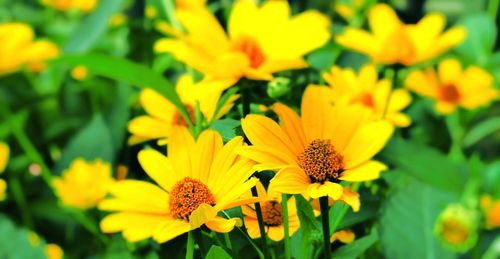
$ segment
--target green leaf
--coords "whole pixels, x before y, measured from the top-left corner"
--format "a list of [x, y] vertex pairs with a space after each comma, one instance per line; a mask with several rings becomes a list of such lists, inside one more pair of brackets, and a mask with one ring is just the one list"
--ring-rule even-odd
[[491, 134], [500, 132], [500, 117], [495, 117], [484, 121], [480, 123], [470, 130], [466, 135], [463, 140], [463, 144], [468, 147], [469, 147], [480, 141], [482, 139]]
[[375, 230], [369, 235], [364, 237], [356, 240], [349, 244], [341, 247], [338, 249], [333, 253], [332, 254], [332, 258], [354, 259], [357, 258], [378, 241], [378, 237]]
[[186, 109], [176, 92], [174, 86], [167, 80], [159, 74], [144, 65], [138, 64], [122, 58], [111, 57], [101, 54], [87, 54], [85, 55], [66, 55], [53, 62], [61, 62], [71, 66], [83, 65], [93, 74], [98, 75], [136, 86], [140, 88], [144, 88], [149, 87], [161, 94], [176, 106], [186, 121], [190, 122], [190, 118]]
[[62, 156], [58, 163], [56, 164], [55, 171], [57, 175], [63, 170], [67, 168], [73, 160], [80, 157], [87, 160], [101, 159], [108, 162], [113, 163], [113, 145], [109, 130], [100, 114], [96, 114], [87, 126], [80, 131], [73, 139], [71, 139], [63, 151]]
[[122, 0], [111, 0], [107, 1], [99, 1], [98, 7], [88, 16], [85, 19], [75, 30], [62, 50], [67, 53], [82, 53], [89, 50], [105, 32], [109, 25], [109, 21], [112, 16], [113, 15], [118, 12], [124, 1]]
[[130, 86], [119, 83], [120, 85], [117, 90], [116, 96], [114, 98], [114, 104], [111, 109], [106, 115], [106, 122], [109, 129], [111, 138], [113, 145], [115, 151], [119, 151], [123, 144], [126, 133], [126, 126], [128, 122], [130, 115], [130, 96], [132, 92], [132, 88]]
[[219, 246], [213, 245], [212, 245], [205, 258], [206, 259], [217, 259], [232, 258], [224, 249]]
[[[320, 224], [315, 217], [311, 206], [309, 202], [301, 195], [295, 195], [296, 202], [297, 212], [300, 222], [301, 227], [299, 232], [292, 237], [292, 257], [297, 258], [311, 258], [313, 250], [311, 244], [317, 242], [322, 243], [322, 229]], [[296, 243], [300, 244], [300, 250], [296, 248], [299, 247]]]
[[415, 259], [426, 258], [455, 258], [454, 254], [445, 250], [434, 235], [433, 230], [437, 217], [447, 204], [452, 202], [456, 202], [458, 198], [453, 196], [449, 193], [436, 189], [412, 179], [408, 185], [399, 187], [397, 191], [391, 196], [386, 199], [379, 222], [379, 236], [382, 248], [386, 258], [390, 259], [395, 258]]
[[236, 130], [240, 125], [240, 121], [232, 119], [222, 119], [224, 120], [219, 120], [214, 122], [210, 127], [212, 129], [219, 132], [220, 133], [222, 137], [224, 142], [226, 142], [237, 136], [236, 131]]
[[30, 234], [27, 229], [23, 229], [16, 227], [12, 221], [6, 216], [0, 213], [0, 258], [18, 259], [29, 258], [46, 258], [44, 250], [45, 245], [44, 241], [40, 239], [38, 244], [34, 246], [29, 242]]
[[458, 22], [467, 29], [467, 36], [465, 40], [457, 49], [457, 51], [470, 61], [473, 62], [484, 65], [488, 60], [492, 53], [496, 38], [497, 31], [494, 20], [485, 13], [478, 13], [467, 16]]

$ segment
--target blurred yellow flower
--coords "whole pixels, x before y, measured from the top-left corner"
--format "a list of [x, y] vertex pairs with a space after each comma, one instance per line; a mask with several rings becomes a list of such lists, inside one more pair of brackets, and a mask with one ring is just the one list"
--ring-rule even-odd
[[156, 7], [152, 5], [146, 5], [144, 12], [145, 12], [145, 16], [150, 19], [156, 18], [158, 14], [158, 11]]
[[[264, 224], [267, 235], [272, 241], [281, 241], [284, 237], [284, 227], [281, 195], [277, 193], [267, 192], [261, 182], [257, 182], [256, 187], [257, 187], [258, 195], [262, 200], [261, 205]], [[242, 211], [244, 215], [245, 226], [249, 235], [253, 239], [260, 238], [260, 231], [254, 205], [250, 204], [248, 205], [242, 206]], [[289, 229], [289, 236], [291, 236], [299, 229], [300, 225], [296, 207], [295, 198], [291, 197], [287, 202]]]
[[53, 177], [53, 185], [57, 195], [65, 206], [83, 209], [88, 209], [93, 207], [104, 198], [109, 188], [114, 182], [112, 175], [111, 168], [109, 163], [98, 160], [92, 162], [88, 162], [82, 159], [75, 159], [71, 164], [69, 168], [62, 173], [62, 177]]
[[110, 193], [114, 197], [102, 201], [99, 205], [100, 210], [117, 211], [103, 218], [100, 225], [103, 233], [123, 232], [123, 236], [130, 242], [138, 241], [152, 237], [157, 243], [162, 243], [204, 225], [213, 231], [225, 233], [230, 231], [236, 226], [241, 226], [242, 222], [239, 218], [226, 219], [216, 215], [220, 211], [245, 204], [257, 202], [257, 198], [242, 196], [256, 184], [257, 179], [253, 178], [249, 179], [253, 172], [254, 163], [249, 160], [240, 157], [233, 151], [244, 145], [243, 138], [237, 137], [223, 145], [222, 139], [218, 132], [210, 130], [203, 131], [196, 142], [185, 127], [174, 127], [168, 146], [168, 158], [156, 150], [148, 149], [139, 152], [138, 159], [145, 172], [159, 185], [144, 181], [130, 180], [119, 181], [111, 188]]
[[436, 234], [445, 245], [457, 251], [464, 252], [474, 246], [477, 241], [478, 236], [477, 227], [477, 216], [475, 211], [466, 208], [460, 204], [449, 204], [439, 216], [436, 222], [434, 230]]
[[47, 244], [45, 249], [45, 253], [48, 259], [62, 259], [64, 254], [62, 249], [61, 248], [61, 247], [56, 244]]
[[334, 10], [343, 18], [348, 21], [352, 19], [364, 6], [365, 4], [365, 0], [348, 0], [346, 1], [332, 1]]
[[434, 69], [430, 68], [425, 71], [416, 70], [410, 73], [407, 78], [405, 83], [407, 88], [415, 92], [420, 95], [434, 99], [436, 103], [436, 107], [437, 111], [443, 114], [448, 114], [452, 112], [459, 106], [468, 109], [474, 109], [480, 106], [486, 105], [499, 97], [499, 91], [492, 86], [494, 78], [488, 72], [476, 66], [471, 66], [463, 71], [459, 61], [454, 59], [446, 59], [438, 65], [437, 74]]
[[349, 229], [344, 229], [346, 230], [341, 230], [334, 233], [331, 237], [330, 242], [334, 242], [337, 240], [345, 244], [348, 244], [354, 241], [355, 237], [355, 235], [353, 231]]
[[[182, 126], [187, 128], [188, 124], [180, 114], [175, 106], [167, 99], [152, 89], [146, 88], [140, 94], [140, 102], [147, 114], [132, 119], [129, 123], [128, 128], [132, 135], [129, 140], [129, 144], [135, 144], [154, 139], [159, 139], [159, 144], [166, 144], [171, 132], [172, 126]], [[232, 82], [224, 81], [202, 81], [194, 84], [190, 75], [184, 75], [179, 78], [176, 86], [176, 90], [189, 113], [193, 123], [195, 119], [195, 105], [198, 100], [201, 113], [208, 122], [218, 119], [227, 113], [233, 106], [235, 100], [240, 96], [234, 95], [227, 99], [225, 103], [217, 111], [217, 107], [223, 90]]]
[[258, 115], [249, 115], [242, 119], [242, 129], [253, 146], [243, 147], [238, 151], [240, 155], [252, 159], [258, 163], [254, 170], [279, 170], [268, 186], [270, 190], [291, 194], [305, 194], [315, 199], [324, 196], [328, 196], [335, 200], [342, 200], [351, 206], [355, 211], [359, 210], [359, 195], [348, 188], [344, 188], [340, 183], [341, 181], [352, 182], [368, 181], [376, 179], [380, 176], [380, 172], [387, 169], [387, 165], [370, 159], [381, 150], [392, 135], [394, 128], [388, 121], [372, 121], [369, 117], [370, 111], [360, 105], [345, 104], [340, 102], [332, 106], [331, 101], [331, 90], [326, 87], [309, 86], [303, 96], [301, 108], [301, 118], [290, 108], [280, 103], [274, 104], [273, 109], [281, 121], [281, 126], [269, 118]]
[[0, 174], [4, 172], [6, 168], [9, 158], [10, 153], [10, 149], [8, 145], [6, 143], [2, 142], [0, 142]]
[[110, 18], [109, 22], [110, 26], [117, 27], [121, 25], [122, 25], [127, 22], [128, 18], [124, 13], [117, 13]]
[[391, 64], [398, 63], [409, 66], [435, 57], [439, 55], [462, 42], [466, 35], [466, 30], [462, 27], [455, 27], [443, 32], [446, 23], [445, 18], [442, 14], [436, 13], [428, 14], [416, 24], [411, 24], [407, 25], [401, 22], [394, 10], [389, 6], [385, 4], [377, 4], [370, 10], [368, 18], [369, 23], [372, 33], [360, 29], [352, 28], [346, 28], [343, 34], [336, 37], [337, 42], [346, 47], [365, 54], [369, 56], [375, 64]]
[[46, 40], [38, 40], [34, 41], [34, 34], [33, 30], [29, 25], [21, 23], [4, 23], [0, 25], [0, 76], [18, 71], [22, 66], [26, 66], [31, 70], [35, 72], [41, 72], [45, 67], [45, 61], [59, 55], [59, 48], [54, 44]]
[[191, 9], [204, 8], [206, 4], [206, 0], [175, 0], [176, 5], [176, 9], [186, 9], [184, 10]]
[[81, 81], [87, 78], [88, 72], [87, 68], [85, 66], [79, 65], [81, 66], [77, 66], [72, 69], [70, 74], [73, 79]]
[[484, 214], [485, 220], [485, 227], [488, 229], [492, 229], [500, 227], [500, 200], [497, 200], [493, 201], [490, 195], [484, 195], [481, 199], [481, 208]]
[[411, 121], [410, 117], [401, 112], [411, 103], [411, 95], [404, 89], [399, 89], [391, 90], [391, 81], [386, 79], [379, 80], [375, 65], [365, 65], [360, 71], [358, 75], [350, 68], [343, 69], [339, 67], [332, 67], [330, 73], [324, 73], [323, 77], [330, 86], [333, 92], [334, 102], [341, 98], [348, 98], [353, 103], [358, 103], [372, 110], [376, 120], [385, 119], [397, 126], [402, 127], [410, 126]]
[[160, 39], [155, 45], [155, 51], [172, 53], [176, 58], [211, 78], [229, 78], [235, 81], [243, 77], [255, 80], [269, 80], [273, 78], [272, 73], [286, 70], [303, 68], [307, 66], [303, 56], [326, 43], [330, 37], [328, 18], [316, 11], [307, 11], [292, 17], [289, 4], [285, 1], [267, 1], [259, 7], [254, 0], [240, 0], [235, 3], [228, 22], [228, 30], [227, 34], [217, 20], [207, 8], [181, 8], [177, 10], [177, 17], [186, 30], [185, 34], [172, 28], [166, 29], [164, 24], [162, 31], [171, 33], [175, 38]]
[[76, 9], [85, 12], [89, 12], [93, 10], [94, 10], [97, 5], [98, 0], [41, 0], [41, 3], [46, 6], [49, 6], [61, 11], [67, 11], [71, 9]]
[[1, 201], [5, 200], [6, 196], [7, 184], [3, 179], [0, 179], [0, 201]]

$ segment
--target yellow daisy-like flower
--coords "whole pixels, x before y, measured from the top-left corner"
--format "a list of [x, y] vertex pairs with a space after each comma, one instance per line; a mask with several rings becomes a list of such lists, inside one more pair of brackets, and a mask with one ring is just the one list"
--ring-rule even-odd
[[49, 6], [61, 11], [67, 11], [71, 9], [76, 9], [85, 12], [90, 12], [94, 10], [97, 5], [98, 1], [99, 0], [41, 0], [41, 3], [46, 6]]
[[381, 171], [386, 170], [387, 166], [377, 161], [370, 160], [374, 155], [380, 151], [392, 135], [394, 128], [389, 122], [383, 120], [373, 121], [369, 110], [360, 105], [348, 105], [340, 102], [332, 106], [330, 88], [309, 86], [303, 96], [300, 117], [290, 108], [280, 103], [274, 104], [273, 109], [280, 118], [281, 126], [271, 119], [260, 115], [249, 115], [242, 120], [242, 129], [253, 145], [239, 149], [240, 154], [257, 162], [256, 170], [279, 170], [268, 186], [271, 190], [291, 194], [305, 194], [313, 198], [328, 196], [335, 200], [341, 200], [352, 206], [355, 211], [359, 210], [359, 195], [340, 185], [341, 181], [352, 182], [367, 181], [379, 178]]
[[494, 202], [490, 195], [484, 195], [481, 199], [481, 208], [484, 214], [485, 220], [485, 227], [488, 229], [492, 229], [500, 227], [500, 200], [495, 200]]
[[271, 80], [273, 73], [286, 70], [303, 68], [307, 66], [303, 56], [326, 43], [330, 37], [328, 18], [316, 11], [308, 11], [292, 17], [290, 7], [287, 1], [267, 1], [259, 7], [255, 1], [249, 0], [240, 0], [235, 3], [228, 22], [228, 30], [227, 34], [212, 13], [206, 8], [182, 8], [177, 10], [177, 17], [186, 30], [185, 34], [170, 28], [163, 31], [170, 31], [176, 38], [160, 39], [155, 46], [156, 52], [166, 52], [171, 53], [178, 59], [209, 77], [222, 78], [229, 78], [235, 81], [243, 77], [256, 80]]
[[405, 24], [401, 22], [394, 10], [389, 6], [385, 4], [377, 4], [370, 10], [368, 18], [369, 23], [372, 33], [360, 29], [352, 28], [345, 29], [344, 33], [336, 37], [337, 42], [346, 47], [365, 54], [369, 56], [375, 64], [390, 64], [399, 63], [407, 66], [430, 59], [439, 55], [462, 42], [466, 35], [466, 30], [462, 27], [455, 27], [443, 32], [446, 23], [445, 18], [442, 14], [436, 13], [428, 14], [416, 24]]
[[57, 46], [51, 42], [46, 40], [38, 40], [34, 41], [34, 34], [33, 30], [29, 25], [21, 23], [4, 23], [0, 25], [0, 76], [18, 71], [22, 66], [26, 65], [31, 70], [35, 72], [42, 71], [45, 67], [45, 61], [55, 57], [59, 54], [59, 50]]
[[88, 209], [93, 207], [104, 198], [110, 186], [114, 183], [114, 179], [112, 177], [111, 167], [109, 163], [98, 160], [92, 162], [88, 162], [82, 159], [75, 159], [71, 164], [69, 168], [62, 173], [62, 177], [53, 177], [53, 185], [57, 195], [65, 206], [82, 209]]
[[257, 198], [241, 197], [256, 184], [257, 179], [253, 178], [249, 179], [253, 172], [254, 163], [247, 159], [239, 157], [234, 150], [244, 145], [243, 138], [236, 137], [223, 146], [222, 138], [217, 132], [210, 130], [203, 131], [196, 142], [185, 127], [174, 127], [168, 146], [168, 158], [157, 151], [150, 149], [141, 151], [138, 156], [139, 161], [144, 170], [158, 185], [143, 181], [131, 180], [118, 181], [111, 189], [110, 194], [115, 197], [102, 201], [99, 205], [99, 209], [117, 212], [107, 216], [101, 221], [101, 230], [106, 233], [123, 232], [123, 236], [130, 242], [137, 241], [152, 237], [155, 241], [162, 243], [203, 225], [217, 232], [229, 232], [236, 226], [241, 226], [242, 222], [239, 218], [227, 219], [217, 216], [218, 212], [234, 207], [258, 201]]
[[338, 99], [348, 97], [352, 103], [359, 103], [372, 110], [376, 119], [380, 119], [384, 118], [392, 123], [396, 126], [405, 127], [410, 125], [411, 119], [405, 114], [401, 112], [404, 109], [411, 103], [411, 96], [406, 89], [396, 89], [391, 92], [391, 80], [383, 79], [379, 81], [375, 65], [367, 65], [362, 67], [358, 75], [350, 68], [343, 69], [339, 67], [332, 67], [330, 73], [324, 73], [323, 77], [333, 90], [334, 103]]
[[64, 253], [61, 247], [56, 244], [47, 244], [45, 248], [45, 253], [48, 259], [62, 259], [64, 255]]
[[[129, 144], [135, 144], [154, 139], [159, 139], [159, 144], [166, 144], [167, 140], [171, 133], [173, 126], [178, 126], [187, 127], [188, 123], [184, 119], [179, 112], [176, 106], [163, 96], [151, 89], [147, 88], [140, 93], [140, 102], [147, 114], [132, 119], [127, 126], [132, 135], [129, 140]], [[240, 95], [232, 95], [217, 111], [217, 106], [221, 96], [222, 90], [232, 83], [228, 81], [202, 81], [198, 83], [193, 83], [191, 76], [185, 75], [179, 78], [176, 87], [176, 91], [190, 114], [191, 122], [195, 122], [195, 110], [196, 102], [199, 102], [200, 111], [208, 123], [220, 118], [228, 112], [233, 106], [235, 101]]]
[[476, 66], [470, 66], [465, 70], [463, 70], [459, 61], [454, 59], [446, 59], [438, 65], [437, 74], [434, 69], [430, 68], [425, 71], [414, 71], [409, 74], [405, 83], [407, 88], [421, 95], [434, 99], [436, 102], [436, 107], [437, 111], [443, 114], [447, 114], [451, 113], [459, 106], [468, 109], [473, 109], [487, 104], [499, 97], [499, 91], [492, 86], [494, 79], [488, 72]]
[[[261, 182], [257, 182], [257, 186], [258, 196], [262, 199], [261, 204], [264, 225], [268, 237], [274, 241], [281, 241], [284, 237], [284, 227], [281, 195], [277, 193], [267, 192]], [[250, 204], [251, 205], [242, 206], [242, 211], [245, 217], [244, 218], [245, 226], [250, 237], [254, 239], [256, 238], [260, 238], [260, 231], [254, 205]], [[292, 197], [287, 201], [289, 230], [289, 236], [291, 236], [300, 228], [300, 222], [297, 213], [295, 199], [296, 198]]]

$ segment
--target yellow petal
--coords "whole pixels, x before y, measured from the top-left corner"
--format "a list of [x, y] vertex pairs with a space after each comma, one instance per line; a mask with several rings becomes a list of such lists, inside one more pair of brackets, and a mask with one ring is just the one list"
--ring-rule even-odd
[[283, 240], [284, 236], [284, 226], [282, 225], [278, 226], [271, 226], [267, 232], [268, 237], [272, 240], [277, 242]]
[[[292, 165], [296, 164], [295, 160], [290, 159], [289, 155], [278, 150], [270, 150], [269, 147], [253, 146], [246, 146], [238, 149], [237, 153], [242, 156], [257, 162], [258, 163], [258, 167], [267, 170], [281, 168], [288, 165]], [[267, 165], [264, 167], [261, 165]]]
[[320, 183], [314, 183], [309, 185], [307, 189], [307, 193], [311, 198], [315, 199], [326, 196], [330, 197], [335, 200], [338, 200], [341, 196], [343, 192], [343, 187], [339, 184], [327, 181], [322, 184]]
[[227, 233], [233, 230], [235, 226], [239, 226], [238, 227], [242, 226], [242, 220], [239, 218], [235, 218], [225, 219], [218, 216], [206, 222], [206, 226], [210, 229], [217, 232], [222, 233]]
[[388, 38], [391, 34], [401, 26], [401, 22], [393, 9], [389, 6], [385, 4], [377, 4], [373, 6], [369, 13], [368, 19], [371, 29], [376, 37], [380, 39], [384, 39]]
[[[118, 199], [124, 200], [136, 204], [141, 204], [142, 209], [146, 209], [149, 211], [155, 211], [158, 213], [164, 213], [168, 211], [168, 194], [163, 190], [157, 186], [147, 182], [135, 180], [125, 180], [114, 183], [110, 188], [109, 193], [116, 197]], [[104, 205], [98, 205], [103, 209], [105, 209], [105, 202]]]
[[172, 163], [175, 171], [179, 174], [178, 178], [188, 177], [192, 176], [192, 164], [196, 162], [192, 159], [193, 155], [192, 152], [194, 149], [195, 142], [193, 137], [190, 133], [187, 128], [183, 127], [174, 126], [171, 133], [168, 148], [168, 157]]
[[234, 138], [224, 145], [216, 155], [212, 163], [210, 171], [212, 172], [207, 182], [207, 186], [213, 190], [214, 190], [216, 186], [222, 186], [222, 183], [226, 181], [226, 175], [219, 172], [229, 172], [235, 163], [238, 157], [236, 150], [243, 145], [243, 138], [238, 136]]
[[346, 181], [353, 182], [368, 181], [373, 180], [379, 178], [381, 171], [387, 170], [387, 166], [380, 162], [371, 160], [360, 165], [354, 168], [345, 170], [339, 179]]
[[168, 223], [161, 226], [154, 231], [153, 238], [156, 242], [160, 243], [164, 243], [191, 230], [190, 225], [188, 222], [181, 220], [170, 220]]
[[193, 165], [192, 174], [193, 178], [198, 179], [204, 183], [207, 183], [209, 178], [210, 170], [213, 160], [216, 155], [223, 146], [222, 138], [218, 132], [211, 130], [205, 130], [199, 136], [193, 151], [193, 161], [197, 161]]
[[138, 154], [138, 160], [141, 166], [152, 179], [161, 186], [164, 190], [169, 191], [177, 181], [181, 180], [178, 175], [173, 168], [171, 163], [167, 157], [159, 152], [153, 149], [143, 149]]
[[290, 166], [282, 169], [278, 172], [270, 182], [268, 189], [274, 191], [282, 193], [293, 194], [298, 194], [305, 193], [310, 183], [309, 179], [303, 170], [296, 166]]
[[[308, 143], [316, 139], [327, 139], [333, 130], [333, 125], [332, 121], [328, 119], [333, 113], [333, 106], [330, 89], [326, 87], [308, 86], [306, 89], [302, 98], [302, 125]], [[298, 151], [302, 152], [303, 150]]]
[[301, 120], [297, 114], [289, 107], [285, 105], [280, 103], [275, 103], [272, 108], [274, 112], [278, 115], [283, 129], [290, 138], [290, 139], [297, 148], [299, 150], [305, 150], [307, 143]]
[[438, 69], [439, 80], [444, 84], [452, 84], [459, 79], [462, 73], [462, 70], [461, 65], [459, 61], [455, 59], [446, 59], [439, 64]]
[[171, 130], [171, 125], [161, 120], [159, 120], [149, 116], [140, 116], [131, 120], [128, 125], [128, 130], [133, 134], [142, 139], [152, 139], [165, 138], [169, 137]]
[[154, 117], [166, 122], [171, 122], [177, 109], [170, 101], [155, 91], [149, 88], [145, 88], [145, 89], [141, 91], [140, 97], [139, 99], [142, 106], [143, 106], [147, 113]]
[[446, 115], [452, 113], [456, 108], [457, 107], [456, 104], [442, 101], [437, 101], [436, 104], [436, 110], [440, 113]]
[[350, 190], [349, 188], [344, 188], [343, 193], [340, 199], [350, 206], [353, 210], [354, 212], [358, 212], [360, 208], [360, 203], [359, 194]]
[[117, 213], [106, 216], [101, 222], [100, 225], [101, 230], [105, 233], [113, 233], [122, 231], [125, 238], [130, 242], [134, 242], [142, 240], [151, 237], [156, 229], [167, 222], [168, 215], [164, 215], [139, 213], [133, 213], [126, 212], [122, 213]]
[[380, 47], [380, 43], [370, 34], [368, 32], [358, 29], [346, 28], [342, 34], [336, 37], [336, 41], [340, 44], [346, 47], [365, 54], [373, 58], [377, 56], [378, 51]]
[[211, 205], [203, 203], [195, 210], [193, 211], [189, 217], [189, 220], [190, 228], [193, 229], [199, 228], [202, 225], [216, 217], [217, 211]]
[[438, 94], [438, 87], [437, 83], [436, 78], [432, 76], [434, 72], [431, 72], [426, 74], [421, 71], [412, 71], [408, 76], [405, 82], [406, 87], [411, 90], [421, 95], [429, 97], [436, 97]]

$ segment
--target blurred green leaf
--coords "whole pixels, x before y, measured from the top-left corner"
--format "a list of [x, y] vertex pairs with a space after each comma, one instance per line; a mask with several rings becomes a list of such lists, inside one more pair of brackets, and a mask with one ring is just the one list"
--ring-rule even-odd
[[127, 125], [130, 115], [130, 96], [132, 92], [132, 88], [130, 86], [122, 84], [118, 87], [116, 95], [114, 99], [114, 104], [111, 109], [106, 115], [106, 122], [109, 129], [111, 138], [115, 151], [118, 151], [123, 145], [126, 133]]
[[[300, 236], [294, 234], [294, 237], [300, 238], [300, 250], [292, 249], [292, 256], [296, 258], [311, 258], [312, 256], [313, 248], [311, 244], [317, 239], [321, 242], [322, 238], [322, 229], [320, 223], [316, 219], [313, 212], [312, 208], [309, 202], [301, 195], [294, 195], [296, 201], [297, 213], [300, 221], [301, 229]], [[297, 253], [298, 250], [301, 253]]]
[[468, 16], [460, 20], [458, 23], [464, 26], [467, 30], [467, 36], [465, 40], [456, 50], [471, 62], [473, 62], [482, 65], [486, 64], [493, 51], [497, 33], [496, 25], [492, 18], [485, 13], [476, 13]]
[[470, 130], [465, 136], [463, 140], [463, 144], [468, 147], [472, 146], [473, 145], [479, 141], [487, 136], [496, 132], [500, 132], [500, 117], [495, 117], [484, 121], [480, 123]]
[[498, 188], [500, 185], [500, 160], [496, 160], [488, 165], [486, 167], [481, 173], [484, 191], [491, 194], [495, 197], [500, 197], [500, 188]]
[[213, 245], [212, 245], [205, 258], [206, 259], [219, 259], [232, 258], [224, 249], [219, 246]]
[[222, 119], [224, 120], [219, 120], [214, 122], [210, 127], [214, 130], [218, 131], [221, 135], [223, 139], [224, 142], [226, 142], [237, 136], [236, 131], [236, 127], [237, 129], [240, 125], [240, 121], [232, 119]]
[[45, 243], [42, 239], [38, 239], [39, 243], [34, 245], [30, 244], [30, 235], [29, 231], [25, 229], [17, 228], [14, 224], [9, 218], [2, 214], [0, 214], [0, 258], [18, 259], [31, 258], [46, 258], [44, 249]]
[[333, 253], [332, 254], [332, 258], [353, 259], [357, 258], [364, 253], [364, 252], [378, 241], [378, 237], [375, 230], [369, 235], [356, 240], [351, 243], [341, 247], [338, 249]]

